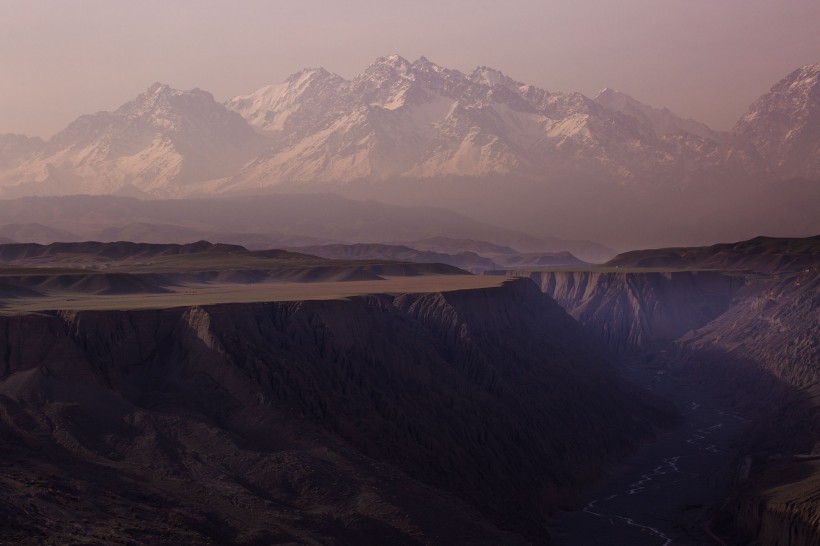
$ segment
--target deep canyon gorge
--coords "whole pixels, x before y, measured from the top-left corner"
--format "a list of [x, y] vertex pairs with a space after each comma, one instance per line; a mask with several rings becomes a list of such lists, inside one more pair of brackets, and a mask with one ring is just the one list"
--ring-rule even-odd
[[[0, 417], [3, 536], [14, 543], [323, 544], [667, 544], [774, 543], [786, 536], [796, 546], [816, 544], [818, 488], [818, 238], [758, 239], [733, 245], [624, 254], [597, 268], [510, 271], [486, 277], [486, 287], [380, 291], [376, 273], [396, 275], [400, 266], [356, 261], [342, 262], [286, 253], [255, 253], [227, 245], [5, 245], [0, 252], [15, 275], [7, 275], [0, 317]], [[130, 301], [120, 285], [103, 288], [115, 272], [85, 271], [95, 282], [65, 285], [62, 309], [25, 311], [24, 302], [46, 297], [42, 284], [12, 290], [27, 275], [41, 279], [44, 268], [17, 269], [45, 258], [59, 265], [46, 288], [52, 289], [89, 258], [149, 279], [195, 304], [94, 311], [103, 301]], [[265, 284], [267, 277], [288, 278], [284, 271], [298, 271], [306, 285], [361, 284], [365, 293], [298, 301], [276, 301], [281, 284]], [[212, 297], [194, 283], [256, 284], [257, 303], [196, 304], [195, 298]], [[420, 264], [414, 278], [482, 279]], [[179, 271], [182, 263], [228, 268], [205, 276]], [[305, 274], [306, 265], [334, 271], [335, 279]], [[254, 263], [254, 275], [238, 275], [238, 264]], [[280, 268], [263, 274], [263, 262]]]

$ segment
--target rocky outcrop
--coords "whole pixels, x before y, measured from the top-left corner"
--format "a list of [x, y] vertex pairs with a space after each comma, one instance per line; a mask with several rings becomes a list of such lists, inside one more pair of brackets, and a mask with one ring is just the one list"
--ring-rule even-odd
[[734, 128], [734, 134], [752, 144], [771, 166], [770, 168], [785, 178], [791, 176], [804, 176], [815, 179], [820, 175], [820, 64], [810, 64], [797, 69], [774, 85], [769, 92], [753, 103]]
[[159, 543], [280, 543], [511, 544], [546, 541], [546, 514], [573, 503], [575, 490], [600, 474], [602, 465], [653, 434], [654, 427], [671, 422], [673, 413], [644, 393], [618, 379], [603, 348], [529, 280], [516, 280], [498, 288], [417, 295], [356, 297], [348, 300], [241, 304], [126, 312], [58, 312], [0, 317], [0, 491], [0, 530], [8, 540], [104, 543], [120, 540]]
[[735, 304], [725, 313], [704, 327], [680, 340], [682, 351], [680, 365], [711, 381], [729, 386], [734, 404], [754, 417], [741, 449], [750, 465], [748, 476], [743, 476], [718, 522], [727, 535], [742, 543], [804, 545], [816, 544], [820, 538], [820, 467], [820, 349], [817, 336], [820, 326], [820, 276], [814, 268], [773, 279], [759, 280], [741, 290]]
[[514, 276], [527, 275], [568, 311], [576, 319], [598, 335], [614, 350], [622, 354], [653, 351], [667, 346], [683, 334], [701, 327], [727, 310], [735, 294], [746, 282], [743, 277], [720, 272], [696, 271], [655, 272], [651, 271], [625, 272], [580, 270], [576, 271], [560, 271], [510, 272]]
[[[820, 325], [820, 275], [816, 269], [809, 269], [798, 273], [784, 275], [778, 278], [759, 279], [750, 283], [738, 292], [736, 300], [727, 311], [700, 329], [681, 338], [679, 342], [684, 352], [691, 355], [725, 354], [732, 355], [722, 364], [731, 373], [741, 366], [748, 369], [750, 362], [759, 371], [768, 375], [774, 380], [796, 389], [805, 388], [820, 382], [820, 347], [817, 336]], [[697, 365], [694, 361], [703, 358], [693, 357], [688, 365]]]
[[728, 510], [717, 523], [731, 539], [740, 544], [811, 546], [817, 544], [820, 531], [820, 456], [782, 459], [767, 463], [747, 482], [739, 485], [728, 504]]

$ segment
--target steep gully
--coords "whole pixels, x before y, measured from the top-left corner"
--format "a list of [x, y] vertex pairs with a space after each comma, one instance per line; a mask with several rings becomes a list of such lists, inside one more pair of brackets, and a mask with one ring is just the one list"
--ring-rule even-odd
[[[623, 356], [633, 381], [675, 403], [684, 419], [680, 427], [664, 432], [588, 492], [580, 510], [564, 514], [552, 525], [557, 544], [671, 544], [778, 543], [795, 545], [816, 544], [820, 537], [817, 514], [816, 477], [806, 473], [812, 457], [781, 455], [817, 452], [818, 427], [817, 406], [810, 392], [817, 383], [816, 315], [818, 286], [816, 271], [806, 269], [766, 279], [718, 271], [638, 272], [535, 272], [527, 275]], [[710, 528], [713, 519], [720, 521], [721, 538], [714, 535]], [[772, 452], [778, 464], [771, 468]]]
[[556, 520], [553, 529], [556, 544], [615, 545], [693, 545], [722, 544], [707, 527], [715, 506], [727, 495], [735, 477], [738, 454], [735, 445], [749, 419], [733, 410], [718, 392], [706, 392], [698, 380], [635, 362], [628, 369], [630, 378], [675, 403], [683, 416], [680, 426], [661, 433], [654, 442], [642, 448], [606, 479], [589, 490], [582, 510], [566, 513]]

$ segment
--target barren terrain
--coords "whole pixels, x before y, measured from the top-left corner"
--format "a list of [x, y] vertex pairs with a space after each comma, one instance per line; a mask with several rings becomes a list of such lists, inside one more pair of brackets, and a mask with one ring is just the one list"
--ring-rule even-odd
[[331, 260], [309, 255], [276, 250], [251, 252], [239, 246], [202, 243], [183, 245], [164, 245], [86, 242], [44, 245], [28, 244], [0, 245], [0, 314], [18, 314], [49, 310], [109, 310], [154, 309], [225, 303], [319, 300], [335, 299], [367, 294], [423, 293], [498, 286], [504, 279], [497, 277], [474, 276], [447, 264], [398, 262], [383, 260]]

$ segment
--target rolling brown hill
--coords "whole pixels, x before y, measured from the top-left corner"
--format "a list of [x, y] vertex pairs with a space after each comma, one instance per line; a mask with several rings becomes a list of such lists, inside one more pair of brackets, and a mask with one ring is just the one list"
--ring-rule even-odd
[[625, 268], [698, 269], [729, 270], [745, 270], [766, 273], [788, 271], [816, 266], [820, 259], [820, 235], [811, 237], [795, 238], [758, 237], [748, 240], [734, 243], [720, 244], [704, 247], [689, 247], [641, 250], [623, 253], [606, 263], [605, 266]]
[[[204, 241], [184, 245], [135, 243], [125, 241], [106, 243], [92, 242], [0, 245], [0, 308], [5, 312], [30, 312], [56, 305], [60, 308], [73, 308], [81, 301], [85, 307], [95, 308], [95, 303], [120, 309], [145, 306], [137, 296], [163, 294], [171, 296], [162, 306], [189, 305], [205, 302], [233, 301], [229, 294], [239, 295], [242, 301], [266, 301], [282, 299], [283, 293], [294, 293], [294, 286], [317, 283], [377, 282], [359, 290], [344, 289], [340, 292], [330, 289], [329, 295], [378, 292], [377, 285], [386, 278], [469, 276], [467, 272], [447, 264], [404, 262], [384, 260], [333, 260], [281, 250], [250, 251], [238, 245], [215, 244]], [[133, 295], [128, 300], [107, 298], [97, 299], [88, 296]], [[313, 299], [310, 289], [295, 292]], [[20, 298], [28, 298], [21, 309], [18, 304]], [[212, 299], [197, 294], [208, 293]]]
[[392, 260], [423, 263], [444, 263], [473, 272], [495, 269], [497, 265], [494, 261], [471, 251], [462, 251], [450, 254], [430, 251], [420, 251], [404, 245], [391, 245], [372, 243], [368, 244], [360, 243], [351, 245], [335, 244], [294, 247], [288, 248], [290, 250], [332, 259], [348, 260], [353, 259], [367, 259]]

